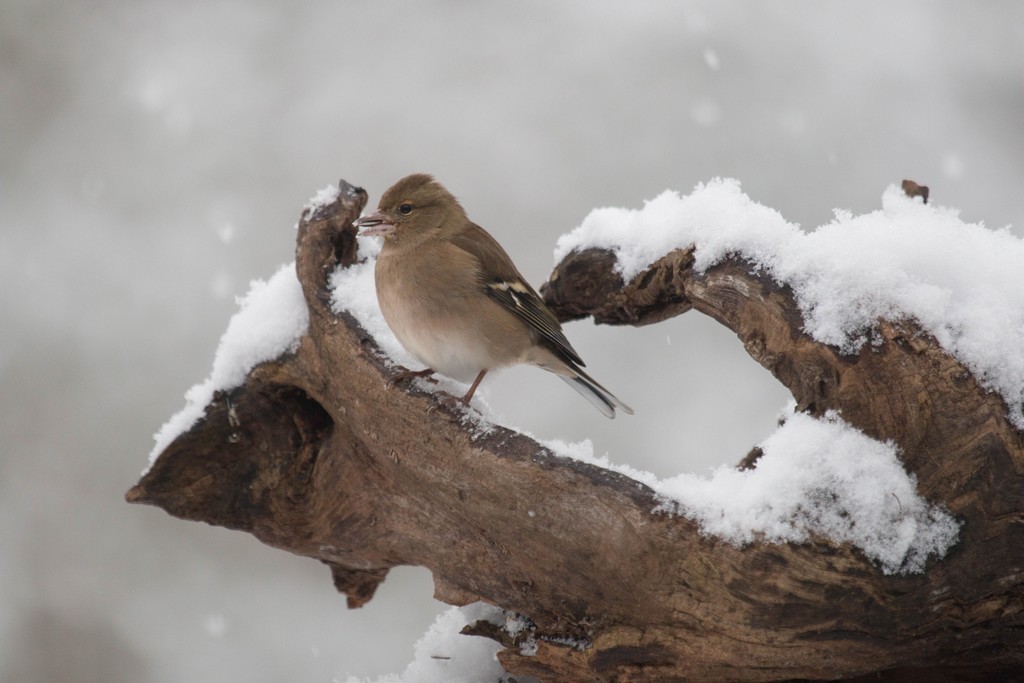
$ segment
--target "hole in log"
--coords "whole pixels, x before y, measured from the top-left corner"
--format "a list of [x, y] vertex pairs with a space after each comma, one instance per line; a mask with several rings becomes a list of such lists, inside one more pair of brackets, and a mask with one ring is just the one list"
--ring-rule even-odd
[[587, 363], [594, 377], [635, 409], [636, 415], [622, 415], [606, 421], [570, 389], [545, 372], [529, 367], [512, 368], [486, 377], [480, 391], [499, 419], [544, 439], [551, 438], [567, 441], [592, 440], [595, 456], [608, 455], [611, 462], [649, 471], [662, 478], [686, 472], [703, 473], [719, 464], [737, 465], [753, 446], [775, 431], [779, 414], [792, 395], [769, 371], [753, 360], [735, 334], [707, 316], [691, 310], [687, 315], [642, 328], [595, 326], [588, 321], [566, 324], [566, 334]]

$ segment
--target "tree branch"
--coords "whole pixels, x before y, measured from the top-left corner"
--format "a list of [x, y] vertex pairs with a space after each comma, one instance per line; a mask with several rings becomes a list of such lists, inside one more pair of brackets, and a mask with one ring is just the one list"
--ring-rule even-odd
[[803, 545], [755, 543], [742, 549], [702, 535], [692, 520], [658, 512], [661, 502], [650, 489], [621, 475], [554, 454], [531, 439], [502, 427], [481, 425], [433, 394], [406, 385], [388, 389], [384, 383], [398, 372], [352, 316], [331, 311], [328, 277], [359, 259], [352, 222], [367, 201], [365, 192], [342, 181], [339, 201], [302, 217], [295, 266], [310, 313], [309, 329], [295, 353], [255, 367], [242, 387], [216, 395], [201, 421], [171, 444], [127, 496], [129, 501], [157, 505], [173, 515], [250, 532], [269, 545], [325, 562], [353, 608], [367, 602], [390, 568], [404, 563], [432, 570], [437, 598], [456, 605], [483, 600], [529, 617], [535, 627], [536, 653], [527, 657], [509, 640], [499, 656], [508, 671], [557, 681], [714, 679], [753, 680], [849, 677], [884, 671], [930, 670], [937, 675], [1008, 671], [1024, 665], [1024, 523], [1024, 446], [999, 397], [982, 389], [967, 371], [910, 321], [879, 322], [877, 343], [850, 357], [807, 337], [792, 292], [735, 257], [695, 273], [692, 250], [672, 251], [627, 284], [614, 272], [615, 257], [601, 250], [569, 254], [541, 291], [562, 320], [590, 316], [602, 324], [652, 324], [695, 308], [735, 331], [747, 351], [791, 390], [801, 409], [817, 414], [839, 409], [844, 420], [876, 438], [896, 442], [924, 497], [942, 502], [964, 522], [960, 544], [921, 575], [886, 576], [856, 550], [819, 539]]

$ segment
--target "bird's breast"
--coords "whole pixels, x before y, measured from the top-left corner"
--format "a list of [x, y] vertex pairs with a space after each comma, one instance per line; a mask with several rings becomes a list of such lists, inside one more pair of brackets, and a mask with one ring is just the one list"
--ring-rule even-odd
[[421, 362], [438, 372], [463, 382], [472, 381], [480, 371], [515, 364], [532, 344], [528, 330], [508, 312], [486, 296], [478, 284], [478, 277], [473, 260], [449, 256], [443, 263], [436, 260], [446, 258], [445, 254], [420, 253], [414, 257], [394, 258], [382, 252], [375, 266], [375, 280], [379, 304], [385, 320], [402, 345]]

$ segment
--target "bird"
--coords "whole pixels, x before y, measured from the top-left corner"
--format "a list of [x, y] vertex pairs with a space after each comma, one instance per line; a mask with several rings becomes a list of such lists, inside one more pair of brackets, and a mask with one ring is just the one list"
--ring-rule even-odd
[[455, 196], [429, 174], [416, 173], [402, 178], [382, 194], [377, 210], [354, 221], [360, 235], [384, 237], [375, 265], [375, 288], [384, 320], [406, 350], [425, 366], [425, 370], [404, 372], [395, 380], [410, 376], [427, 377], [437, 373], [471, 385], [460, 401], [467, 406], [485, 375], [491, 370], [526, 363], [552, 372], [586, 398], [606, 416], [614, 419], [617, 409], [633, 415], [632, 409], [582, 370], [585, 364], [566, 338], [556, 317], [518, 271], [509, 255], [487, 231], [471, 221]]

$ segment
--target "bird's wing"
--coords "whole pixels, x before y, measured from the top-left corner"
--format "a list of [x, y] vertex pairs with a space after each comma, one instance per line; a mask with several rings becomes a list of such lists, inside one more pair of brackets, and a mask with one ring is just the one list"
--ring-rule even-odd
[[497, 241], [481, 227], [473, 224], [452, 239], [454, 245], [475, 257], [479, 263], [484, 291], [488, 296], [518, 317], [539, 334], [542, 339], [552, 346], [558, 354], [580, 366], [585, 365], [565, 336], [559, 322], [537, 293], [518, 272], [510, 258]]

